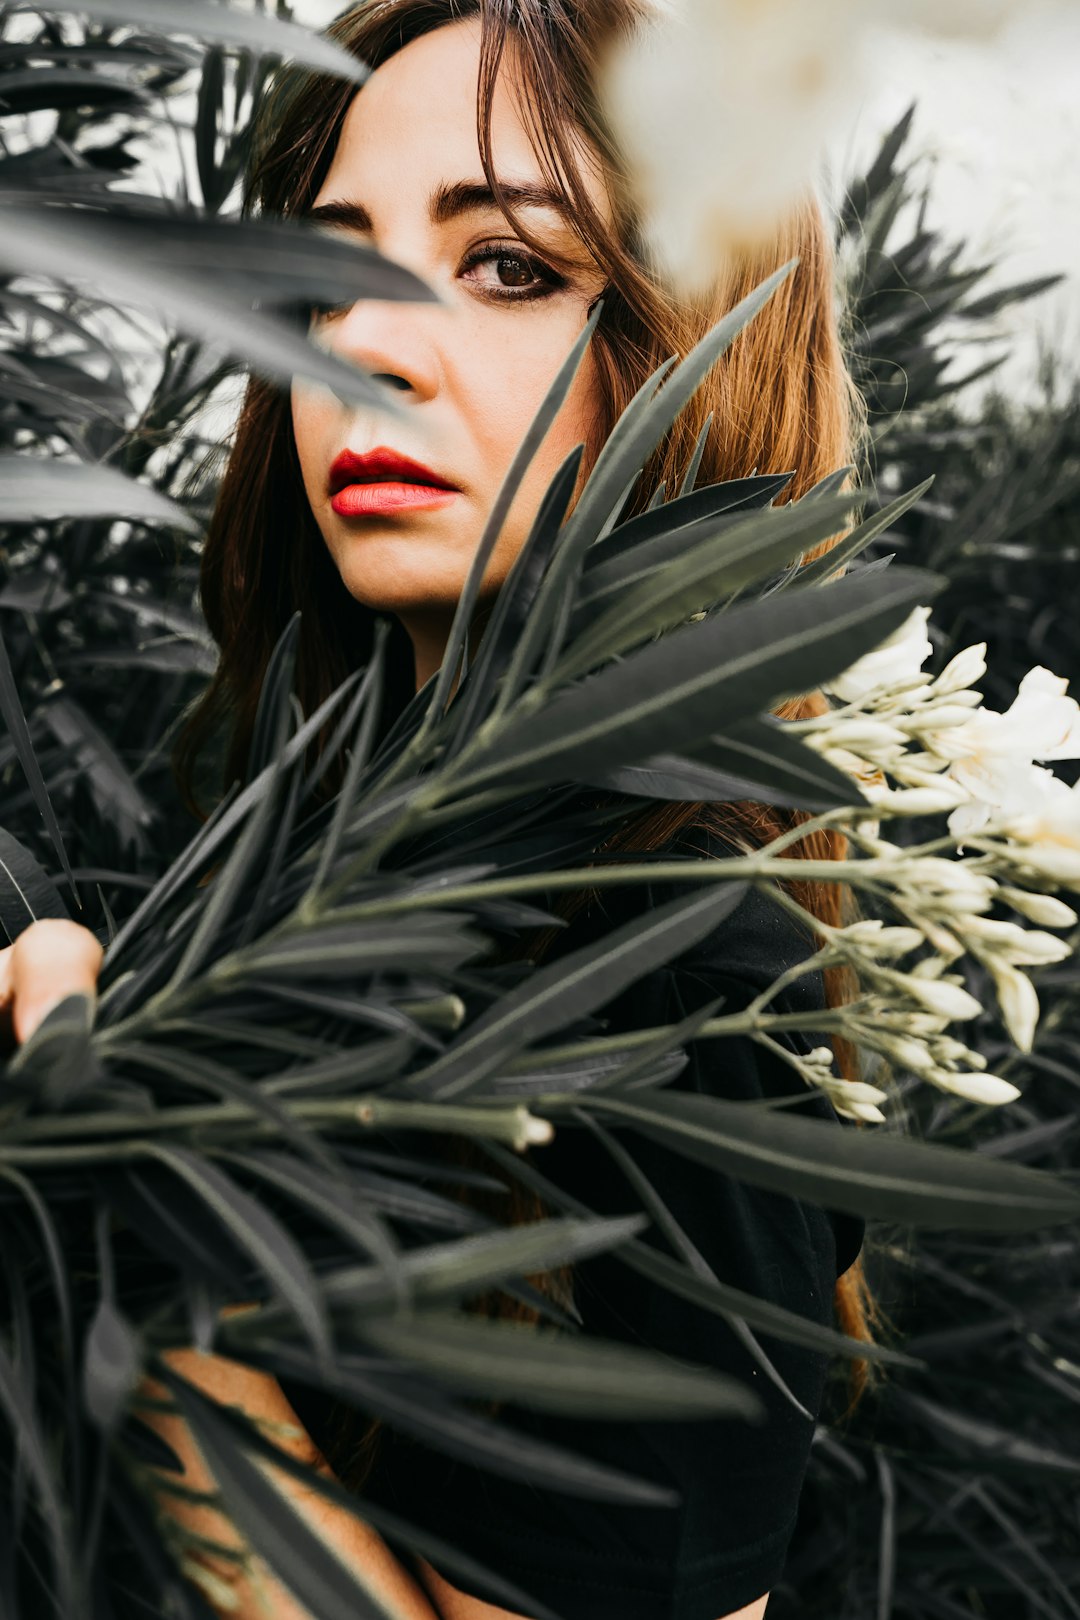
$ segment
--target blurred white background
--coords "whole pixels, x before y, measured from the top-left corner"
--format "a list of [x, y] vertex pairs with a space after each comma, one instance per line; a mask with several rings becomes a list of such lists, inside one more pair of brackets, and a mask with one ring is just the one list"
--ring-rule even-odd
[[906, 150], [923, 154], [918, 172], [931, 178], [927, 225], [967, 241], [966, 265], [993, 262], [995, 268], [972, 294], [1062, 271], [1065, 283], [997, 316], [1007, 359], [991, 379], [973, 386], [972, 397], [991, 382], [1020, 396], [1032, 396], [1039, 339], [1059, 352], [1066, 374], [1080, 371], [1080, 6], [1065, 6], [1052, 0], [1029, 0], [994, 42], [941, 41], [910, 33], [883, 34], [874, 59], [874, 83], [853, 98], [853, 115], [847, 128], [838, 130], [830, 152], [831, 167], [839, 180], [871, 160], [881, 137], [916, 98], [917, 110]]

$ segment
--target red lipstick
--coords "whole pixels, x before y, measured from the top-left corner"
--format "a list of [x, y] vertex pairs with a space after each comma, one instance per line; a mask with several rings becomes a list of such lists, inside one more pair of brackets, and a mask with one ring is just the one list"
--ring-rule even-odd
[[380, 446], [361, 455], [346, 449], [332, 463], [329, 478], [332, 509], [340, 516], [381, 514], [393, 511], [445, 505], [460, 491], [444, 477], [431, 469], [385, 446]]

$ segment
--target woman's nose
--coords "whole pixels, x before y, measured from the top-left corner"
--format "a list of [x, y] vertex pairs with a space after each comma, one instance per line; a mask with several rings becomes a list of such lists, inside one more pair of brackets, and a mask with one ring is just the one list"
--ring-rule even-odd
[[438, 390], [443, 363], [431, 318], [448, 313], [437, 305], [380, 300], [360, 300], [327, 327], [321, 338], [334, 352], [362, 368], [377, 381], [422, 400], [431, 398]]

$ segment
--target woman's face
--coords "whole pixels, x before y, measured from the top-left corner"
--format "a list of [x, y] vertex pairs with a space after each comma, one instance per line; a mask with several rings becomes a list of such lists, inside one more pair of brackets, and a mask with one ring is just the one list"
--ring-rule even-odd
[[[292, 422], [305, 489], [316, 520], [348, 592], [371, 608], [396, 614], [414, 641], [418, 688], [439, 666], [454, 611], [486, 520], [509, 464], [605, 281], [557, 209], [531, 204], [522, 215], [539, 239], [576, 258], [574, 272], [558, 275], [521, 244], [493, 202], [430, 210], [440, 194], [451, 201], [465, 185], [485, 189], [476, 130], [480, 24], [464, 19], [417, 38], [377, 68], [351, 103], [335, 155], [313, 208], [347, 204], [345, 212], [320, 216], [418, 274], [444, 298], [444, 304], [367, 300], [313, 317], [316, 341], [396, 386], [401, 421], [370, 406], [345, 404], [319, 385], [293, 382]], [[508, 574], [551, 478], [569, 451], [585, 438], [600, 409], [595, 369], [587, 349], [568, 396], [520, 485], [483, 579], [482, 599], [488, 601]], [[457, 487], [420, 505], [397, 504], [356, 512], [364, 497], [335, 495], [330, 467], [346, 449], [362, 456], [379, 445], [408, 456]], [[502, 182], [543, 184], [519, 112], [505, 54], [491, 112], [494, 171]], [[582, 173], [598, 208], [610, 220], [610, 205], [593, 166], [585, 163]]]

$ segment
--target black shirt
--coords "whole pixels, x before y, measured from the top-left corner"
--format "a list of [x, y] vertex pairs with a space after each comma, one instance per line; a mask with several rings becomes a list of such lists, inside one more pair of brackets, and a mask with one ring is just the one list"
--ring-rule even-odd
[[[574, 1267], [574, 1300], [587, 1333], [656, 1349], [730, 1374], [753, 1387], [766, 1408], [767, 1420], [589, 1421], [507, 1406], [498, 1420], [603, 1463], [675, 1488], [683, 1500], [678, 1508], [613, 1504], [543, 1490], [477, 1469], [384, 1427], [375, 1468], [361, 1493], [471, 1555], [566, 1620], [717, 1620], [768, 1592], [782, 1575], [814, 1430], [762, 1370], [725, 1319], [673, 1295], [609, 1253]], [[682, 1156], [634, 1131], [615, 1131], [719, 1280], [832, 1327], [834, 1281], [860, 1253], [863, 1220], [746, 1184]], [[698, 945], [628, 988], [602, 1009], [610, 1030], [676, 1022], [722, 993], [721, 1014], [738, 1009], [813, 948], [808, 934], [766, 894], [752, 888], [717, 929]], [[845, 1124], [822, 1092], [810, 1090], [790, 1065], [744, 1035], [688, 1043], [689, 1062], [671, 1085], [735, 1100], [806, 1093], [796, 1112]], [[639, 1212], [639, 1196], [591, 1131], [559, 1125], [553, 1143], [529, 1152], [538, 1170], [598, 1214]], [[603, 889], [601, 906], [575, 919], [546, 960], [602, 934], [634, 911], [693, 891], [688, 884], [657, 881]], [[760, 1332], [760, 1344], [786, 1383], [815, 1418], [820, 1409], [829, 1357]], [[792, 1011], [824, 1005], [820, 974], [806, 974], [775, 998], [775, 1010]], [[666, 856], [728, 852], [698, 827]], [[285, 1388], [318, 1443], [318, 1410], [309, 1392]], [[452, 1584], [492, 1603], [499, 1594], [445, 1569]], [[803, 1053], [825, 1039], [789, 1031], [782, 1039]], [[670, 1254], [665, 1239], [650, 1225], [641, 1237]]]

